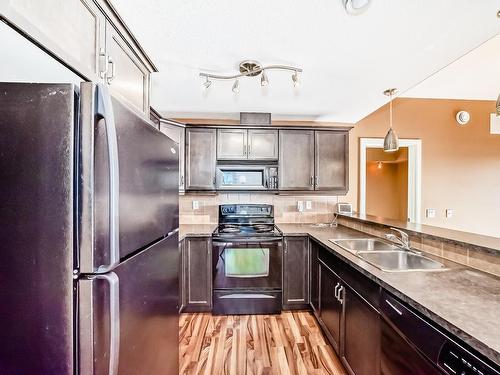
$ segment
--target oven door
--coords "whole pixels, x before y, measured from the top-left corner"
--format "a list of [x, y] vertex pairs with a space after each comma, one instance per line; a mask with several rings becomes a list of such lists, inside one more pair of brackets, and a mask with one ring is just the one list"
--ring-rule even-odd
[[216, 186], [218, 190], [268, 190], [268, 183], [267, 168], [264, 166], [253, 166], [229, 165], [225, 166], [219, 165], [217, 167]]
[[252, 240], [246, 239], [226, 241], [213, 238], [213, 265], [214, 289], [244, 289], [248, 290], [259, 289], [282, 289], [282, 239], [278, 236], [277, 238]]

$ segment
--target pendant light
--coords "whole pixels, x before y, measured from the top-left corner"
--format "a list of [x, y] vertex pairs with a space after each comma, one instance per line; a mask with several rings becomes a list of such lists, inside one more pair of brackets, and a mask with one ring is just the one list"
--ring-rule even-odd
[[395, 87], [384, 91], [384, 95], [389, 96], [390, 100], [389, 102], [390, 112], [390, 127], [384, 140], [384, 152], [393, 152], [398, 151], [399, 147], [399, 143], [397, 134], [393, 129], [393, 116], [392, 101], [393, 101], [392, 97], [396, 91]]
[[263, 70], [261, 76], [261, 86], [268, 86], [269, 82], [265, 70]]
[[500, 117], [500, 93], [499, 95], [496, 102], [496, 116], [497, 118]]
[[236, 79], [232, 87], [232, 89], [233, 93], [238, 94], [240, 91], [239, 85], [239, 81], [240, 80]]

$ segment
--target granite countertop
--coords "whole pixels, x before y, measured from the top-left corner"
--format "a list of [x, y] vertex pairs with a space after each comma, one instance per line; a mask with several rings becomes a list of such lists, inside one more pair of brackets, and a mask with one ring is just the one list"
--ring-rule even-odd
[[195, 237], [202, 237], [211, 236], [213, 232], [217, 226], [217, 224], [179, 224], [179, 241], [183, 240], [186, 236]]
[[442, 238], [449, 241], [463, 243], [470, 245], [476, 246], [491, 253], [500, 255], [500, 238], [445, 228], [422, 224], [418, 224], [395, 220], [372, 215], [361, 214], [357, 213], [350, 214], [339, 214], [339, 216], [356, 220], [362, 222], [373, 223], [393, 227], [420, 234], [425, 235]]
[[498, 319], [500, 308], [500, 278], [427, 254], [431, 258], [437, 259], [446, 265], [447, 270], [441, 271], [409, 272], [384, 272], [358, 258], [353, 254], [332, 243], [329, 239], [373, 237], [365, 233], [341, 226], [334, 228], [316, 228], [308, 224], [276, 224], [285, 235], [309, 235], [356, 269], [382, 286], [448, 331], [452, 332], [487, 357], [500, 364], [500, 326]]

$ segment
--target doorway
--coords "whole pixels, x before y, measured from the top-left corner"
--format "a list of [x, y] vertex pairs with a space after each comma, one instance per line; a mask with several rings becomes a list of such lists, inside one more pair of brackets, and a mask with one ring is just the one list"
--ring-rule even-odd
[[420, 223], [421, 179], [421, 140], [413, 140], [403, 139], [399, 140], [400, 147], [399, 151], [392, 153], [383, 152], [383, 138], [361, 138], [360, 143], [360, 214], [373, 215], [395, 220], [416, 223]]

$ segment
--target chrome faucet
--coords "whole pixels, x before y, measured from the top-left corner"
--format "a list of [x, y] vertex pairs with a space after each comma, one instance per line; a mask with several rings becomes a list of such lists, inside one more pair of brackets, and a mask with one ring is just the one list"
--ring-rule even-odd
[[407, 233], [399, 229], [391, 227], [391, 230], [400, 234], [400, 237], [392, 233], [385, 234], [385, 237], [389, 240], [400, 246], [405, 250], [411, 250], [410, 245], [409, 237]]

